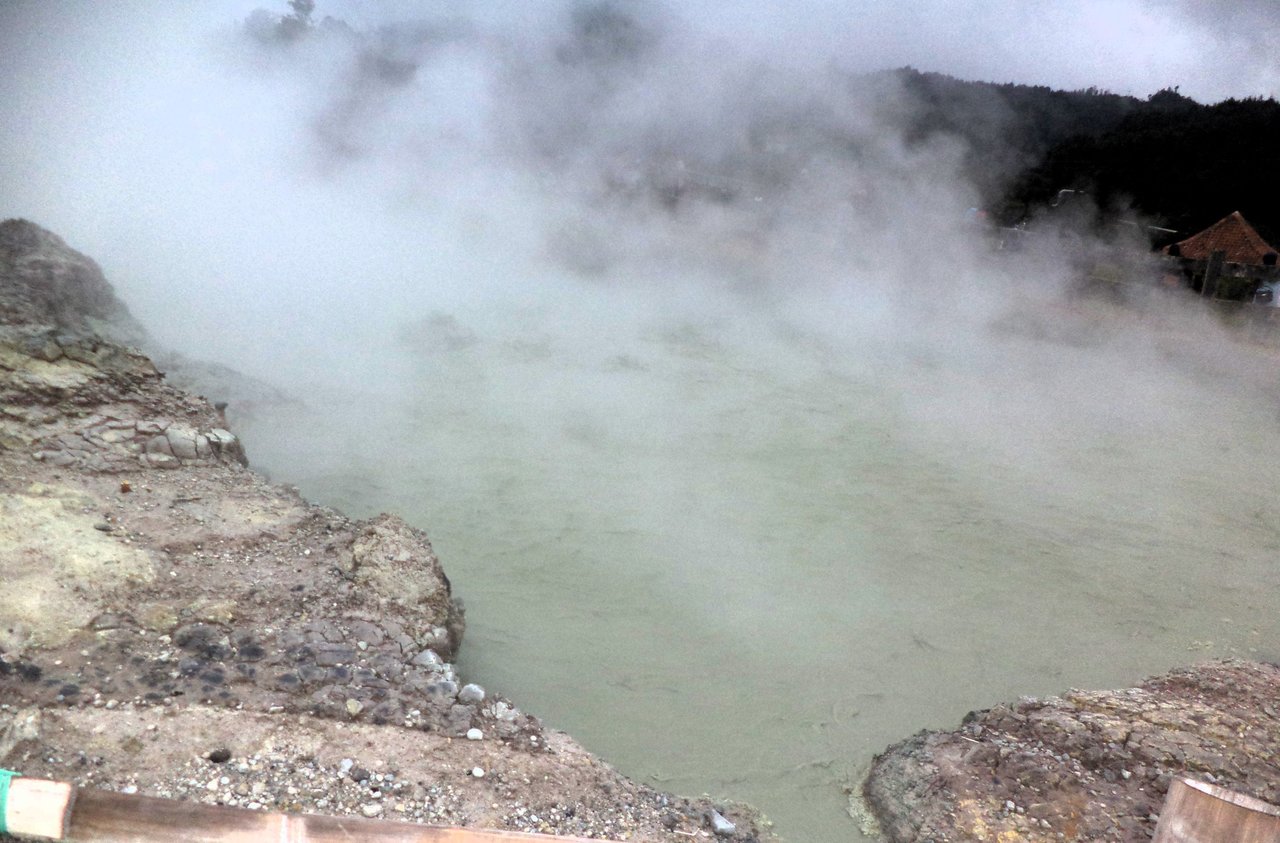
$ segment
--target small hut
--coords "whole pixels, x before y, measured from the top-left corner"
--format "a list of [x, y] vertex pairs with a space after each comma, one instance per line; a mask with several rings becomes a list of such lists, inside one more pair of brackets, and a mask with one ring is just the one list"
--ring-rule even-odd
[[1248, 301], [1258, 290], [1277, 278], [1277, 251], [1236, 211], [1200, 232], [1177, 243], [1164, 247], [1161, 251], [1170, 258], [1178, 258], [1184, 275], [1194, 290], [1209, 297]]
[[1164, 253], [1191, 260], [1209, 260], [1215, 252], [1223, 252], [1225, 263], [1253, 266], [1276, 265], [1277, 250], [1265, 241], [1245, 219], [1240, 212], [1236, 211], [1193, 236], [1164, 248]]

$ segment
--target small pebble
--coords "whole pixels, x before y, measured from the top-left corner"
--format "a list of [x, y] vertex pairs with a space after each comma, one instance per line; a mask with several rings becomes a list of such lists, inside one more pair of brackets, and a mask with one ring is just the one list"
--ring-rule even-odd
[[361, 812], [365, 817], [372, 818], [381, 814], [383, 810], [383, 805], [380, 803], [369, 803], [361, 806]]
[[477, 728], [472, 728], [467, 731], [466, 736], [467, 739], [473, 741], [479, 741], [483, 739], [483, 731]]
[[474, 767], [471, 771], [471, 775], [476, 778], [483, 778], [485, 775], [485, 771], [480, 767]]

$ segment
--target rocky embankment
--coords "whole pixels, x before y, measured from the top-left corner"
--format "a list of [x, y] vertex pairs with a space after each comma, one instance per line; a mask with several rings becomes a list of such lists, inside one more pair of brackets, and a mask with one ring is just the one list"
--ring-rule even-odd
[[669, 796], [629, 780], [513, 704], [459, 678], [451, 662], [463, 638], [464, 614], [425, 535], [392, 515], [358, 522], [254, 475], [220, 408], [170, 385], [148, 357], [129, 347], [143, 336], [93, 262], [34, 224], [13, 220], [0, 223], [0, 580], [0, 767], [86, 785], [248, 807], [338, 813], [619, 839], [675, 841], [714, 835], [747, 841], [768, 834], [746, 808]]
[[957, 731], [921, 733], [888, 749], [875, 760], [862, 795], [890, 841], [1091, 841], [1149, 841], [1172, 778], [1189, 775], [1280, 805], [1280, 666], [1232, 660], [1177, 670], [1131, 689], [1098, 692], [1072, 691], [1059, 697], [1028, 699], [969, 715]]

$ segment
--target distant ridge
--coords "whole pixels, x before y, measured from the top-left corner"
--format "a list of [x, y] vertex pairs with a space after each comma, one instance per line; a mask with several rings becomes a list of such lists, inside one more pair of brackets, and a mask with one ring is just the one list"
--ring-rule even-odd
[[1089, 191], [1104, 210], [1134, 211], [1185, 236], [1209, 226], [1235, 209], [1247, 216], [1263, 239], [1275, 243], [1280, 235], [1280, 104], [1273, 99], [1231, 99], [1211, 105], [1201, 104], [1168, 87], [1144, 100], [1092, 88], [1079, 91], [1061, 91], [1039, 86], [967, 81], [906, 67], [872, 77], [892, 77], [909, 95], [914, 108], [903, 119], [909, 140], [920, 142], [940, 133], [962, 138], [970, 148], [965, 164], [988, 209], [1005, 223], [1015, 223], [1049, 202], [1063, 188]]

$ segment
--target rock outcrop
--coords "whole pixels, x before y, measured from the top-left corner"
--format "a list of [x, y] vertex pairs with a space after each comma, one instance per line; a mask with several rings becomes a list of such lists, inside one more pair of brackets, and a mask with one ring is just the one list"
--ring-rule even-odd
[[1071, 691], [1059, 697], [1025, 700], [968, 715], [959, 729], [949, 732], [922, 732], [877, 756], [864, 787], [865, 800], [889, 841], [1012, 840], [1149, 841], [1171, 779], [1187, 775], [1280, 805], [1280, 666], [1232, 660], [1177, 670], [1134, 688], [1116, 691]]
[[59, 334], [72, 337], [86, 335], [116, 339], [138, 337], [142, 331], [120, 301], [94, 261], [70, 247], [56, 235], [26, 220], [11, 219], [0, 222], [0, 277], [5, 278], [4, 307], [0, 309], [0, 324], [16, 326], [33, 333]]
[[[657, 840], [678, 840], [703, 829], [719, 806], [669, 797], [629, 781], [504, 698], [462, 683], [452, 662], [464, 633], [464, 612], [425, 534], [391, 515], [358, 522], [253, 474], [219, 407], [170, 385], [148, 357], [107, 337], [141, 333], [92, 262], [30, 222], [0, 224], [0, 581], [0, 766], [79, 783], [227, 803]], [[761, 826], [749, 811], [730, 808], [740, 839], [753, 839]]]

